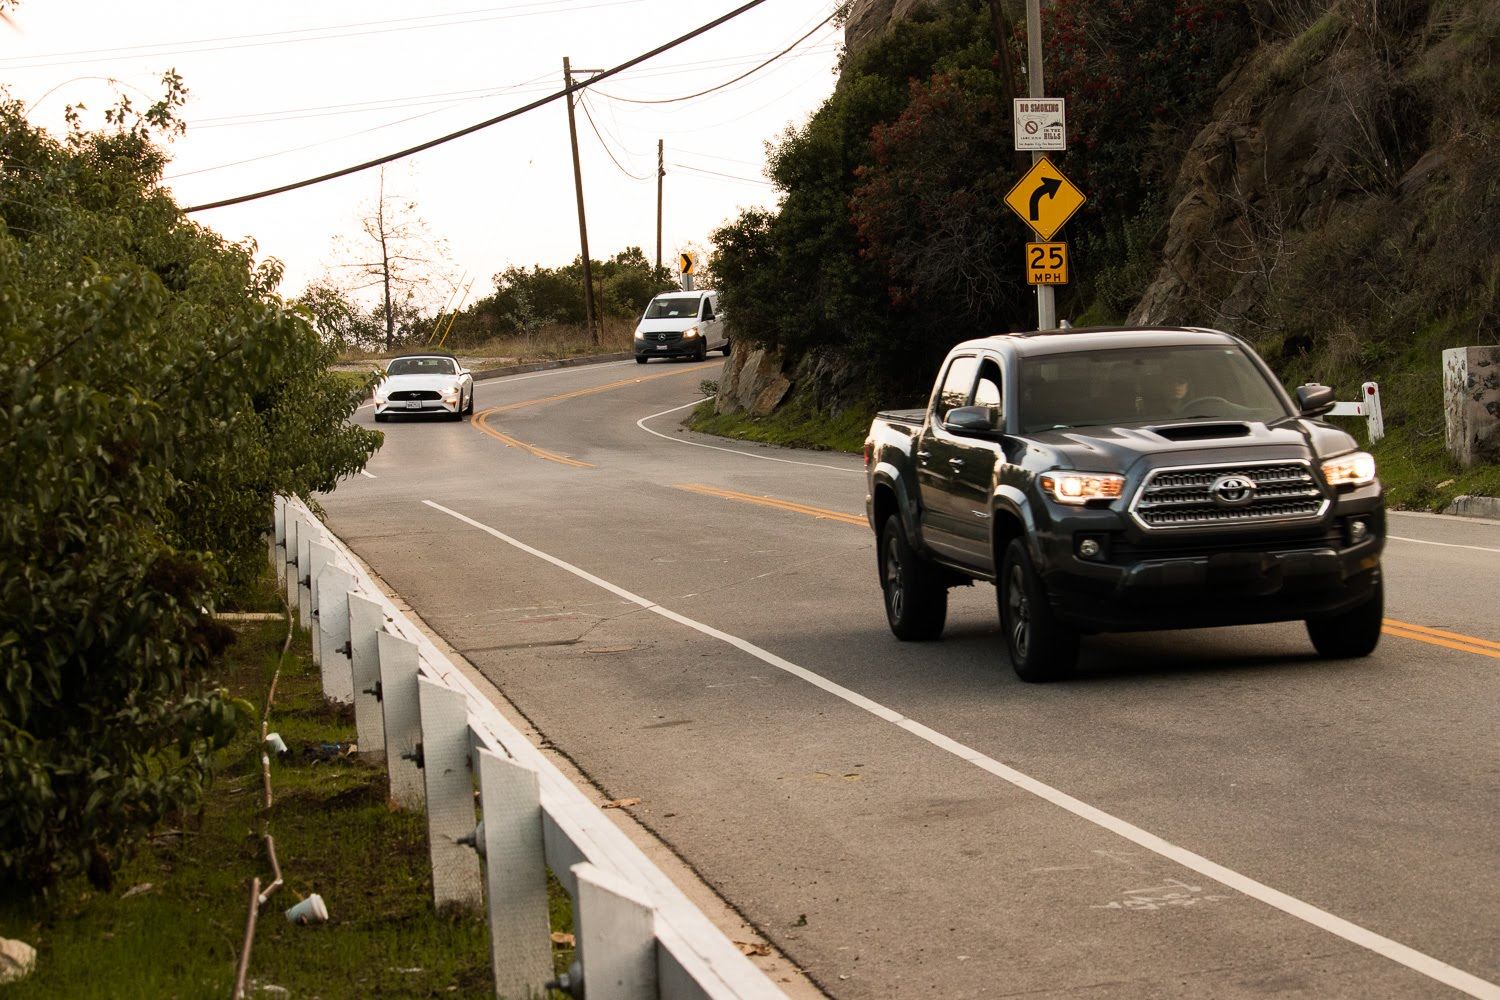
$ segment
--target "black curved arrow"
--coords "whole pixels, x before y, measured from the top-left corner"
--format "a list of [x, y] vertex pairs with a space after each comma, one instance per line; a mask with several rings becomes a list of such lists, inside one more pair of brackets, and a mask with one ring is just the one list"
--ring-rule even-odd
[[1029, 220], [1034, 223], [1039, 220], [1040, 200], [1044, 195], [1053, 199], [1061, 187], [1061, 180], [1056, 178], [1042, 177], [1038, 188], [1031, 194], [1029, 206]]

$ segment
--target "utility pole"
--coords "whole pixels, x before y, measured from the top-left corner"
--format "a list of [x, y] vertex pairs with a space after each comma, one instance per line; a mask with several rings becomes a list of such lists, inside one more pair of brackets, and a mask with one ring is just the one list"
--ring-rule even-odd
[[585, 290], [586, 323], [593, 344], [598, 345], [600, 341], [599, 332], [595, 319], [595, 305], [591, 274], [591, 263], [588, 242], [580, 162], [575, 119], [573, 89], [570, 60], [566, 55], [563, 60], [566, 93], [565, 97], [572, 153], [580, 235], [583, 279]]
[[[989, 0], [993, 32], [996, 40], [998, 65], [1002, 89], [1002, 107], [1012, 109], [1017, 96], [1014, 60], [1009, 42], [1012, 35], [1011, 23], [1003, 8], [1004, 0]], [[1025, 157], [1020, 151], [1016, 151], [1014, 158], [1017, 170], [1025, 172]]]
[[664, 164], [664, 140], [658, 139], [658, 175], [656, 239], [656, 271], [660, 271], [662, 267], [662, 230], [663, 208], [663, 181], [665, 173]]
[[[1028, 85], [1030, 98], [1037, 99], [1045, 97], [1041, 40], [1041, 23], [1040, 0], [1027, 0]], [[1043, 284], [1036, 286], [1038, 321], [1038, 330], [1049, 330], [1057, 327], [1054, 286]], [[1043, 154], [1038, 151], [1032, 151], [1032, 164], [1043, 158]]]

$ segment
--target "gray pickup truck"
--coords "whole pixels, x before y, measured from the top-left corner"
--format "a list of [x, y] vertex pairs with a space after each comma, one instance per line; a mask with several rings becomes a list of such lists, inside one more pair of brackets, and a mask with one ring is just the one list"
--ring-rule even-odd
[[944, 628], [949, 587], [994, 582], [1002, 631], [1013, 668], [1027, 682], [1057, 679], [1073, 669], [1081, 634], [1302, 620], [1318, 653], [1333, 658], [1367, 656], [1380, 641], [1383, 607], [1380, 560], [1385, 530], [1384, 504], [1373, 461], [1346, 432], [1320, 421], [1335, 401], [1327, 386], [1302, 386], [1293, 400], [1250, 346], [1234, 336], [1206, 329], [1079, 329], [1005, 335], [959, 344], [946, 358], [926, 410], [880, 412], [865, 444], [868, 521], [877, 534], [878, 569], [890, 628], [900, 640], [936, 639]]

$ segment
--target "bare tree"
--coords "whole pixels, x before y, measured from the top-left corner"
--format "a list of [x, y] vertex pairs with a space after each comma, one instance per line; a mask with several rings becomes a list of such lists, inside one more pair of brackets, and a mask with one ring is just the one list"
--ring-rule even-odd
[[379, 194], [375, 203], [363, 210], [359, 222], [360, 236], [352, 247], [344, 242], [345, 255], [356, 259], [338, 266], [354, 275], [355, 281], [347, 286], [352, 291], [379, 287], [382, 298], [381, 314], [385, 325], [385, 346], [388, 351], [395, 346], [398, 314], [412, 315], [432, 293], [434, 285], [444, 282], [442, 273], [447, 260], [446, 246], [443, 241], [433, 239], [425, 221], [416, 214], [416, 204], [387, 194], [385, 170], [381, 168], [379, 176]]

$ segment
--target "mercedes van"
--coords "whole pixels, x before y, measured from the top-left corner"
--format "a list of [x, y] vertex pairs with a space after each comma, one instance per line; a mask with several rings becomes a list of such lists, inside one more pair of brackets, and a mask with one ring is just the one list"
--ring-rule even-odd
[[709, 350], [718, 350], [727, 356], [731, 350], [716, 292], [709, 289], [658, 294], [648, 305], [634, 333], [634, 353], [637, 364], [644, 364], [652, 358], [673, 358], [686, 357], [704, 361]]

